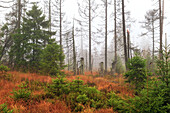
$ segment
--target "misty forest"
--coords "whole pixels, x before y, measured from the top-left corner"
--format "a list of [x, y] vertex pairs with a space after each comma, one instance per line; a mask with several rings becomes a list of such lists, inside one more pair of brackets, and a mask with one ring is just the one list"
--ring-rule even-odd
[[[86, 113], [169, 113], [170, 109], [170, 46], [168, 30], [170, 30], [170, 23], [167, 6], [168, 0], [150, 0], [151, 6], [148, 11], [144, 5], [142, 10], [141, 7], [129, 8], [128, 4], [135, 0], [43, 0], [0, 0], [0, 113], [69, 113], [73, 112]], [[143, 15], [138, 11], [135, 16], [130, 13], [135, 10], [142, 11], [146, 10]], [[142, 15], [144, 18], [137, 18], [137, 15]]]

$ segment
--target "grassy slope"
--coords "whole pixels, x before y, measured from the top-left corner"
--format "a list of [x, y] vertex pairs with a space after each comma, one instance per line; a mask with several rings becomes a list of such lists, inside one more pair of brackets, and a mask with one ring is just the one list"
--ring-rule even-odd
[[[27, 80], [28, 82], [38, 81], [42, 83], [51, 83], [52, 79], [51, 77], [47, 76], [40, 75], [28, 73], [22, 73], [14, 71], [13, 72], [9, 72], [10, 76], [6, 77], [2, 77], [2, 73], [0, 76], [0, 104], [7, 103], [9, 108], [14, 109], [14, 112], [18, 112], [29, 113], [29, 112], [34, 113], [69, 113], [70, 111], [69, 107], [66, 106], [65, 103], [58, 100], [51, 100], [47, 99], [39, 100], [35, 99], [29, 100], [29, 102], [18, 101], [14, 101], [14, 99], [10, 98], [11, 93], [9, 92], [12, 92], [14, 88], [18, 90], [18, 85], [22, 83]], [[104, 78], [102, 77], [96, 77], [94, 76], [98, 73], [93, 73], [93, 76], [89, 73], [85, 73], [85, 76], [83, 75], [72, 76], [72, 74], [68, 72], [66, 72], [69, 76], [65, 77], [70, 81], [76, 79], [78, 77], [86, 83], [94, 83], [99, 90], [108, 91], [113, 91], [123, 98], [128, 96], [133, 97], [133, 91], [127, 88], [127, 85], [125, 84], [122, 76], [113, 78], [114, 77], [108, 77], [110, 76]], [[42, 87], [40, 86], [36, 86], [37, 84], [32, 85], [28, 86], [33, 89], [33, 93], [34, 97], [39, 96], [37, 95], [42, 95], [45, 93]], [[94, 113], [92, 112], [99, 113], [111, 113], [113, 112], [112, 108], [108, 109], [102, 109], [98, 110], [98, 111], [92, 108], [86, 108], [83, 113]]]

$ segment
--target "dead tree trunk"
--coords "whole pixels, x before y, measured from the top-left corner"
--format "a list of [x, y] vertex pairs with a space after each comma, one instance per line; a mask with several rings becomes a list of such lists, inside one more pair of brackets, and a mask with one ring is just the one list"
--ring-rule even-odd
[[160, 27], [159, 25], [160, 29], [160, 51], [159, 49], [160, 54], [159, 52], [160, 59], [162, 59], [162, 9], [161, 0], [159, 0], [159, 21]]
[[72, 33], [73, 45], [73, 67], [74, 75], [76, 75], [76, 56], [75, 45], [74, 32], [74, 21], [73, 23]]
[[[127, 52], [126, 41], [126, 33], [125, 28], [126, 30], [125, 25], [125, 19], [124, 6], [124, 0], [122, 0], [122, 16], [123, 30], [123, 35], [124, 49], [125, 63], [126, 66], [128, 60], [127, 56]], [[127, 69], [127, 66], [126, 67]]]
[[87, 54], [87, 49], [86, 51], [86, 72], [88, 69], [88, 65]]
[[105, 5], [105, 74], [107, 74], [107, 7], [108, 3], [107, 5], [107, 0], [106, 0]]
[[[60, 51], [62, 54], [63, 49], [62, 48], [62, 8], [61, 3], [62, 5], [61, 1], [62, 0], [60, 0], [59, 7], [59, 12], [60, 18], [59, 16], [60, 20], [59, 19], [60, 23]], [[60, 57], [60, 66], [61, 68], [63, 63]]]
[[80, 74], [83, 75], [84, 75], [84, 58], [82, 57], [80, 61], [81, 66], [80, 67]]
[[104, 68], [103, 63], [102, 61], [99, 65], [100, 69], [99, 67], [99, 72], [100, 76], [103, 76], [104, 74]]
[[154, 50], [155, 46], [155, 32], [154, 21], [152, 17], [152, 32], [153, 38], [152, 36], [153, 40], [153, 47], [152, 60], [152, 71], [154, 74], [154, 56], [155, 48]]
[[92, 71], [91, 60], [91, 0], [89, 0], [89, 71]]
[[[51, 33], [51, 0], [49, 0], [49, 32]], [[50, 35], [51, 38], [51, 34]]]
[[130, 33], [127, 29], [127, 41], [128, 45], [127, 43], [127, 48], [128, 60], [130, 57]]
[[114, 20], [114, 30], [115, 44], [115, 61], [117, 61], [117, 25], [116, 27], [117, 23], [117, 13], [116, 9], [117, 11], [116, 4], [116, 0], [114, 0], [114, 11], [115, 9], [114, 13], [114, 17], [115, 15]]
[[21, 19], [21, 0], [18, 0], [18, 23], [17, 28], [20, 29]]

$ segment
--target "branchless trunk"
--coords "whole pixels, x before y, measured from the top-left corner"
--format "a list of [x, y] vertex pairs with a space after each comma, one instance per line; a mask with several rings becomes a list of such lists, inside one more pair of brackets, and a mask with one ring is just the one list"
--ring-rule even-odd
[[[51, 0], [49, 0], [49, 32], [51, 32]], [[50, 36], [51, 38], [51, 33]]]
[[152, 72], [154, 72], [154, 55], [155, 49], [154, 51], [155, 45], [155, 40], [154, 42], [155, 38], [155, 32], [154, 21], [152, 17], [152, 34], [153, 38], [152, 36], [153, 40], [153, 48], [152, 52], [153, 50], [152, 57]]
[[18, 0], [18, 27], [16, 28], [20, 29], [21, 17], [21, 0]]
[[130, 33], [128, 29], [127, 32], [127, 41], [128, 45], [127, 43], [127, 48], [128, 60], [130, 57]]
[[117, 26], [116, 28], [117, 22], [117, 18], [116, 20], [117, 16], [117, 13], [116, 8], [117, 10], [116, 5], [116, 0], [114, 0], [114, 16], [115, 14], [114, 19], [114, 35], [115, 39], [114, 37], [115, 41], [115, 62], [117, 62]]
[[159, 21], [160, 27], [160, 57], [162, 60], [162, 9], [161, 0], [159, 0], [159, 19], [160, 23]]
[[106, 0], [105, 5], [105, 73], [107, 73], [107, 7], [108, 3], [107, 5], [107, 0]]
[[[59, 5], [60, 9], [60, 12], [59, 10], [60, 14], [60, 51], [62, 54], [62, 8], [61, 3], [62, 5], [61, 0], [60, 1]], [[61, 57], [60, 60], [60, 67], [62, 67], [62, 63], [64, 62], [61, 61]]]
[[91, 60], [91, 0], [89, 0], [89, 71], [92, 71]]
[[124, 49], [124, 53], [125, 59], [125, 63], [126, 65], [128, 60], [127, 55], [126, 42], [126, 37], [125, 24], [125, 20], [124, 7], [124, 0], [122, 0], [122, 15], [123, 29], [123, 35]]
[[74, 21], [73, 23], [72, 35], [73, 43], [73, 67], [74, 75], [76, 75], [76, 56], [75, 45], [74, 32]]

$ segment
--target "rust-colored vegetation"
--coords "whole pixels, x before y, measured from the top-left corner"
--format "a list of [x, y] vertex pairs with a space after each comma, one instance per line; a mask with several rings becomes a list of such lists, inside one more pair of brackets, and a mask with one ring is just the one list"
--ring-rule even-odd
[[[64, 101], [60, 101], [56, 99], [51, 99], [51, 100], [44, 97], [45, 93], [45, 91], [40, 84], [42, 83], [48, 86], [47, 82], [48, 83], [52, 83], [52, 77], [48, 76], [40, 75], [33, 73], [25, 73], [14, 71], [10, 72], [9, 72], [4, 76], [2, 73], [0, 76], [0, 104], [6, 103], [8, 106], [8, 108], [13, 109], [14, 113], [70, 113], [71, 111], [70, 107], [66, 105]], [[116, 77], [97, 77], [97, 73], [90, 74], [92, 73], [86, 71], [85, 75], [78, 75], [74, 76], [73, 77], [72, 72], [65, 71], [66, 75], [70, 75], [65, 78], [70, 81], [77, 79], [83, 80], [85, 85], [86, 84], [93, 83], [98, 90], [105, 91], [110, 92], [108, 91], [113, 91], [118, 95], [122, 97], [126, 96], [130, 96], [133, 97], [133, 91], [126, 87], [126, 84], [124, 84], [124, 80], [122, 76]], [[28, 101], [18, 100], [17, 101], [10, 97], [14, 94], [10, 93], [15, 89], [16, 90], [20, 89], [19, 85], [23, 83], [26, 83], [26, 80], [28, 83], [28, 88], [29, 86], [32, 90], [32, 97]], [[88, 107], [90, 108], [86, 108], [82, 111], [85, 113], [115, 113], [112, 108], [108, 109], [102, 109], [96, 110], [93, 108]]]

